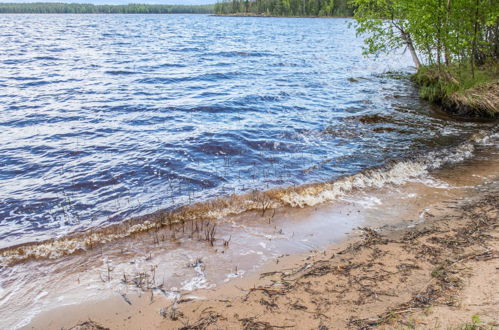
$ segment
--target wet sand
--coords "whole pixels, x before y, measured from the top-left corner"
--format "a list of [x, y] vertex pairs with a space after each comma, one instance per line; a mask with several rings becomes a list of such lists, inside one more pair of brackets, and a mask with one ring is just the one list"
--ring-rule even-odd
[[[384, 212], [339, 208], [353, 218], [371, 212], [367, 226], [355, 231], [345, 239], [332, 244], [319, 240], [314, 242], [321, 248], [274, 258], [255, 271], [215, 287], [185, 292], [174, 298], [162, 294], [160, 285], [152, 288], [135, 280], [123, 280], [142, 289], [136, 294], [126, 294], [58, 308], [42, 313], [29, 324], [25, 329], [99, 329], [97, 325], [111, 329], [257, 329], [290, 328], [302, 329], [381, 328], [399, 328], [444, 329], [472, 322], [473, 315], [478, 315], [483, 324], [497, 327], [499, 314], [498, 251], [498, 233], [499, 188], [497, 159], [480, 160], [474, 159], [432, 174], [443, 186], [438, 188], [417, 184], [407, 184], [395, 190], [373, 194], [384, 204]], [[331, 205], [296, 211], [300, 216], [331, 212]], [[426, 197], [404, 202], [396, 196], [413, 193]], [[201, 260], [196, 266], [203, 269], [211, 265]]]

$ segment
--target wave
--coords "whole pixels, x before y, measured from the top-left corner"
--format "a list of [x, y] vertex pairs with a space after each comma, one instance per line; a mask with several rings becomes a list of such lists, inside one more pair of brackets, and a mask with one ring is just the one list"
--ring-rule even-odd
[[66, 236], [41, 242], [36, 242], [0, 249], [0, 265], [9, 266], [35, 259], [53, 259], [88, 250], [107, 243], [174, 224], [181, 224], [201, 220], [217, 220], [229, 216], [251, 211], [264, 211], [284, 207], [303, 208], [334, 201], [348, 194], [361, 190], [384, 187], [390, 185], [400, 185], [410, 181], [422, 179], [432, 170], [461, 162], [473, 156], [476, 146], [496, 143], [499, 133], [495, 130], [488, 132], [482, 131], [473, 135], [465, 141], [454, 147], [436, 150], [406, 159], [389, 161], [381, 167], [367, 169], [356, 174], [342, 177], [330, 182], [324, 182], [293, 187], [278, 188], [265, 191], [254, 191], [250, 193], [217, 198], [209, 201], [183, 206], [171, 211], [159, 211], [148, 215], [127, 220], [121, 223], [101, 228], [74, 233]]
[[34, 60], [47, 61], [54, 61], [61, 60], [61, 58], [50, 56], [37, 56], [33, 58]]
[[236, 51], [222, 51], [220, 52], [209, 53], [205, 55], [211, 56], [224, 57], [256, 57], [273, 56], [273, 54], [264, 52], [256, 52]]
[[140, 84], [169, 84], [185, 82], [196, 81], [201, 81], [216, 82], [220, 80], [227, 80], [235, 78], [242, 74], [238, 72], [233, 72], [221, 73], [215, 72], [217, 73], [209, 73], [198, 75], [194, 75], [175, 77], [151, 77], [138, 79], [136, 82]]
[[119, 70], [107, 70], [109, 71], [105, 71], [104, 73], [112, 75], [132, 75], [140, 73], [135, 71]]

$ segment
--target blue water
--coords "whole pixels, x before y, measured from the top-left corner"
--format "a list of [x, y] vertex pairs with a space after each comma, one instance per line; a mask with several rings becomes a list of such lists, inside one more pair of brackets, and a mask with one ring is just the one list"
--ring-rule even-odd
[[387, 159], [404, 157], [431, 148], [453, 144], [484, 124], [448, 122], [418, 98], [416, 90], [409, 81], [387, 73], [395, 71], [412, 72], [410, 56], [399, 51], [376, 60], [362, 56], [362, 40], [356, 37], [348, 19], [232, 18], [189, 15], [0, 15], [0, 247], [62, 235], [75, 230], [100, 226], [130, 217], [224, 195], [259, 189], [326, 181], [384, 163]]

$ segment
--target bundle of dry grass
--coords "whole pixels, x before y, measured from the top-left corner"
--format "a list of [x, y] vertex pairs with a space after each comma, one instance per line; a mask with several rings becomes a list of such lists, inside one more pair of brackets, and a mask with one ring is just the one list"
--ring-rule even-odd
[[494, 81], [494, 82], [472, 88], [460, 93], [454, 93], [449, 96], [448, 101], [456, 107], [462, 106], [460, 107], [466, 106], [486, 116], [497, 117], [499, 113], [499, 81]]

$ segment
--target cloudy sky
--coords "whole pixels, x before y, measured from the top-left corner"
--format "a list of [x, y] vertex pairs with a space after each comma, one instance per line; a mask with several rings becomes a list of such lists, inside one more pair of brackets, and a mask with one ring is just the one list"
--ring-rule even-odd
[[190, 5], [209, 4], [216, 3], [218, 0], [53, 0], [49, 1], [37, 0], [0, 0], [0, 3], [4, 3], [25, 2], [54, 2], [77, 3], [81, 3], [104, 4], [121, 4], [136, 3], [159, 4], [183, 4]]

